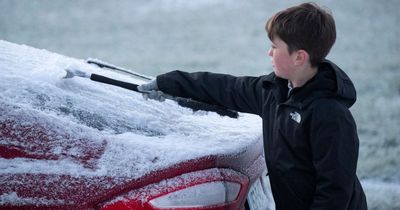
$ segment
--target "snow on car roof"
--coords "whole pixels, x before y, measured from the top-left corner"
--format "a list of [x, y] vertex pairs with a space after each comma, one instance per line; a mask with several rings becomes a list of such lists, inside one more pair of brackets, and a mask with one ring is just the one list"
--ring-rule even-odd
[[[168, 100], [162, 103], [150, 100], [144, 100], [140, 94], [127, 90], [94, 82], [84, 78], [61, 79], [65, 74], [64, 68], [72, 64], [88, 71], [139, 84], [143, 81], [124, 75], [104, 70], [88, 64], [83, 60], [74, 59], [44, 50], [37, 49], [0, 40], [0, 113], [0, 123], [8, 121], [15, 122], [14, 126], [28, 126], [37, 125], [52, 137], [46, 151], [31, 150], [32, 155], [43, 152], [50, 157], [54, 155], [63, 157], [56, 160], [20, 158], [8, 159], [0, 158], [0, 174], [36, 173], [67, 174], [73, 176], [120, 176], [139, 177], [153, 170], [165, 168], [183, 161], [218, 154], [235, 154], [261, 140], [261, 120], [258, 116], [240, 113], [239, 119], [222, 117], [215, 113], [197, 112], [179, 106], [174, 102]], [[96, 160], [83, 163], [78, 161], [80, 155], [91, 150], [104, 148], [100, 157]], [[2, 135], [0, 139], [0, 145], [19, 144], [26, 144], [26, 142], [19, 143]], [[18, 128], [9, 130], [18, 136]], [[12, 145], [18, 147], [29, 148], [29, 145]]]

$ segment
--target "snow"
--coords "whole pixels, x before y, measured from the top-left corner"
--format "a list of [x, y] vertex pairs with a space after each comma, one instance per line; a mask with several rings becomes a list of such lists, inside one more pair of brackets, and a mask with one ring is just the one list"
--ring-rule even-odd
[[64, 200], [58, 200], [42, 198], [26, 198], [20, 197], [14, 192], [9, 194], [4, 194], [0, 195], [0, 205], [2, 204], [6, 204], [12, 202], [16, 200], [19, 200], [19, 203], [22, 205], [26, 204], [35, 203], [39, 205], [41, 204], [54, 205], [66, 204], [69, 203]]
[[400, 195], [400, 183], [391, 183], [374, 179], [367, 179], [362, 181], [363, 186], [366, 191], [371, 193], [366, 193], [368, 204], [368, 208], [376, 210], [385, 209], [397, 209], [400, 205], [399, 195]]
[[[72, 64], [88, 71], [139, 84], [143, 81], [121, 74], [100, 69], [83, 61], [23, 45], [18, 45], [0, 40], [0, 113], [0, 123], [14, 122], [13, 129], [7, 130], [20, 137], [27, 133], [18, 133], [18, 128], [30, 129], [31, 135], [40, 135], [45, 131], [49, 136], [43, 150], [38, 151], [28, 145], [14, 141], [5, 135], [0, 136], [0, 145], [11, 145], [27, 149], [30, 155], [43, 155], [48, 159], [20, 158], [8, 159], [0, 158], [0, 182], [6, 180], [4, 175], [29, 173], [46, 174], [62, 174], [77, 177], [83, 176], [88, 177], [110, 176], [115, 177], [140, 177], [151, 171], [168, 167], [183, 161], [216, 154], [237, 154], [250, 145], [261, 141], [261, 120], [256, 116], [241, 113], [239, 119], [222, 117], [214, 113], [200, 112], [193, 113], [190, 109], [181, 107], [172, 101], [159, 102], [150, 100], [144, 100], [140, 94], [127, 90], [94, 82], [84, 78], [61, 79], [65, 74], [64, 68]], [[30, 198], [20, 198], [14, 193], [1, 195], [0, 201], [18, 200], [21, 204], [28, 202]], [[83, 163], [81, 159], [89, 154], [94, 157]], [[42, 202], [58, 203], [63, 201], [46, 201]], [[41, 203], [41, 199], [34, 201]]]
[[[210, 186], [227, 177], [230, 180], [236, 180], [234, 181], [227, 181], [225, 184], [231, 183], [232, 190], [228, 190], [228, 194], [233, 192], [237, 194], [239, 189], [236, 189], [237, 186], [232, 183], [241, 183], [247, 181], [246, 177], [230, 169], [219, 169], [214, 168], [198, 171], [192, 172], [175, 177], [170, 179], [162, 180], [161, 182], [153, 184], [131, 191], [125, 195], [120, 196], [105, 204], [105, 205], [109, 205], [122, 200], [128, 200], [132, 198], [136, 198], [141, 200], [144, 203], [152, 199], [156, 196], [162, 194], [166, 194], [180, 188], [179, 193], [174, 193], [168, 195], [170, 196], [183, 197], [190, 196], [192, 199], [194, 195], [201, 195], [196, 197], [206, 197], [206, 192], [210, 190]], [[207, 195], [213, 197], [206, 200], [202, 201], [203, 204], [210, 202], [214, 199], [216, 199], [215, 192], [209, 192], [214, 195]], [[190, 184], [193, 186], [190, 188], [184, 188], [184, 190], [180, 189], [183, 186], [187, 186]], [[228, 196], [224, 193], [220, 193], [219, 196]], [[218, 188], [214, 186], [212, 190], [216, 191]], [[212, 182], [204, 182], [204, 180], [208, 180]]]

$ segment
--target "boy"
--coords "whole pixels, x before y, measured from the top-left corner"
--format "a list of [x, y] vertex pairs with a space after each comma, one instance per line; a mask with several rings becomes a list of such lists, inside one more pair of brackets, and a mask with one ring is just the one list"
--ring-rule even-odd
[[279, 12], [270, 18], [265, 26], [272, 45], [268, 53], [271, 59], [274, 72], [266, 76], [254, 77], [236, 77], [228, 75], [205, 72], [190, 73], [179, 71], [175, 71], [158, 76], [155, 81], [138, 87], [143, 91], [150, 91], [148, 98], [162, 99], [162, 92], [222, 106], [242, 112], [257, 114], [263, 118], [264, 150], [272, 190], [277, 210], [304, 209], [367, 209], [366, 199], [361, 185], [356, 175], [359, 143], [355, 123], [349, 109], [356, 102], [356, 94], [354, 86], [346, 74], [332, 62], [324, 60], [336, 39], [335, 23], [332, 15], [313, 3], [305, 3]]

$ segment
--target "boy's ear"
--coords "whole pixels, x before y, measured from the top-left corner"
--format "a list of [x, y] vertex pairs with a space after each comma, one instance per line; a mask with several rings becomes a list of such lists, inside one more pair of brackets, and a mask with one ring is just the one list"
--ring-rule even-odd
[[305, 64], [308, 60], [309, 62], [309, 54], [304, 50], [300, 49], [295, 52], [296, 53], [295, 56], [295, 65], [300, 65], [298, 66]]

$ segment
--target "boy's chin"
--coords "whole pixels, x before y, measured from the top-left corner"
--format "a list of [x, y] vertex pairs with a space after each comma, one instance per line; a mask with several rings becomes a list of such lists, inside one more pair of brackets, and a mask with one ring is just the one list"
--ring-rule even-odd
[[276, 76], [283, 79], [287, 79], [287, 78], [280, 74], [281, 73], [277, 70], [276, 69], [274, 66], [273, 70], [275, 74], [275, 76]]

